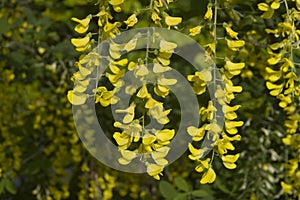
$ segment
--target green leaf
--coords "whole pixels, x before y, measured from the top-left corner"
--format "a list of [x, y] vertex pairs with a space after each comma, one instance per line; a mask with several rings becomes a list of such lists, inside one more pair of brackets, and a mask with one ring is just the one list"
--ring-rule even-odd
[[215, 184], [216, 186], [217, 187], [222, 191], [227, 194], [232, 195], [232, 193], [226, 186], [226, 184], [223, 184], [220, 180], [216, 180]]
[[197, 197], [206, 197], [210, 196], [210, 194], [204, 190], [195, 190], [191, 192], [192, 196]]
[[177, 187], [181, 190], [186, 192], [190, 191], [190, 187], [188, 183], [181, 177], [176, 177], [174, 180], [174, 182], [176, 186]]
[[11, 25], [7, 22], [7, 18], [1, 18], [0, 21], [0, 27], [1, 27], [0, 31], [0, 35], [5, 33], [9, 31], [11, 27]]
[[6, 179], [5, 183], [5, 187], [8, 192], [12, 194], [16, 194], [17, 192], [15, 186], [11, 180], [7, 179]]
[[187, 197], [188, 193], [180, 193], [173, 199], [176, 200], [187, 200], [188, 198]]
[[160, 181], [159, 186], [160, 193], [161, 193], [164, 198], [169, 199], [174, 199], [175, 197], [178, 193], [179, 192], [175, 190], [171, 184], [166, 181]]
[[5, 186], [5, 182], [4, 177], [2, 180], [1, 178], [0, 185], [0, 194], [3, 194], [4, 192]]
[[200, 196], [201, 199], [208, 200], [214, 200], [215, 198], [212, 192], [210, 191], [212, 190], [200, 189], [199, 190], [195, 190], [191, 192], [190, 193], [192, 197], [199, 197], [195, 199], [199, 199]]

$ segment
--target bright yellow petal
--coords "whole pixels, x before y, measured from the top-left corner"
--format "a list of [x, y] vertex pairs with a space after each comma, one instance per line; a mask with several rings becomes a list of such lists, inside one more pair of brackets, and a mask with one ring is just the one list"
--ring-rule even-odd
[[158, 84], [168, 86], [169, 85], [173, 85], [177, 83], [177, 80], [175, 79], [167, 79], [163, 77], [160, 77], [158, 80]]
[[175, 26], [181, 23], [182, 22], [182, 18], [180, 17], [176, 17], [166, 16], [165, 19], [165, 23], [169, 26]]
[[157, 138], [158, 143], [159, 142], [163, 142], [171, 140], [174, 136], [175, 134], [175, 130], [173, 129], [162, 129], [164, 130], [160, 130], [155, 134]]
[[227, 162], [232, 162], [233, 163], [237, 161], [240, 156], [240, 154], [235, 154], [237, 155], [229, 155], [223, 156], [221, 157], [222, 161]]
[[111, 6], [116, 6], [120, 5], [125, 1], [123, 0], [109, 0], [109, 4], [113, 5]]
[[145, 85], [143, 85], [137, 94], [137, 97], [141, 98], [145, 98], [149, 96], [148, 89], [147, 91], [147, 86]]
[[172, 68], [167, 66], [162, 66], [162, 65], [158, 63], [154, 63], [153, 72], [159, 74], [160, 73], [164, 73], [164, 72], [172, 70]]
[[83, 47], [87, 46], [90, 40], [90, 37], [88, 36], [86, 36], [82, 38], [73, 38], [71, 39], [71, 43], [76, 47]]
[[257, 5], [259, 10], [264, 11], [268, 11], [269, 9], [269, 5], [265, 3], [260, 3]]
[[210, 167], [203, 175], [200, 181], [201, 184], [213, 183], [214, 182], [216, 178], [216, 174], [212, 168]]
[[127, 67], [129, 71], [131, 71], [137, 67], [137, 64], [131, 61], [128, 65], [128, 67]]
[[142, 64], [143, 65], [138, 65], [135, 69], [135, 73], [134, 71], [135, 76], [141, 76], [142, 77], [148, 74], [149, 72], [146, 66]]
[[227, 45], [231, 50], [235, 51], [239, 50], [237, 49], [240, 48], [244, 46], [245, 45], [245, 41], [243, 40], [234, 40], [226, 39], [227, 43]]
[[119, 151], [121, 152], [123, 158], [127, 160], [134, 160], [132, 159], [136, 158], [136, 153], [132, 151], [128, 150], [123, 150]]
[[143, 144], [146, 145], [151, 145], [154, 141], [155, 143], [156, 137], [155, 136], [148, 133], [144, 135], [142, 141]]
[[204, 19], [211, 20], [213, 16], [212, 6], [210, 5], [208, 5], [207, 8], [207, 10], [204, 16]]
[[136, 14], [133, 14], [129, 17], [128, 18], [126, 21], [123, 22], [129, 27], [133, 27], [138, 21]]
[[126, 44], [123, 49], [124, 50], [128, 52], [129, 52], [135, 49], [137, 44], [138, 38], [136, 37], [134, 38], [127, 43]]
[[85, 103], [87, 98], [87, 95], [83, 94], [73, 93], [73, 91], [71, 90], [69, 91], [68, 92], [67, 97], [70, 103], [74, 105], [81, 105]]
[[177, 44], [175, 43], [169, 42], [165, 40], [162, 40], [160, 43], [160, 49], [164, 50], [165, 51], [169, 52], [176, 48], [177, 46]]
[[197, 27], [190, 28], [189, 31], [191, 36], [195, 36], [200, 34], [202, 27], [200, 26], [195, 26]]

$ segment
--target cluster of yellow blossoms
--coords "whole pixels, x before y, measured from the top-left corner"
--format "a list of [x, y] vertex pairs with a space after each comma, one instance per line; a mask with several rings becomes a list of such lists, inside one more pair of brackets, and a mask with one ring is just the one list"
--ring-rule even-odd
[[[171, 121], [168, 116], [172, 110], [166, 109], [163, 102], [170, 94], [169, 86], [177, 84], [177, 79], [166, 78], [166, 73], [171, 70], [171, 57], [177, 47], [176, 43], [170, 42], [157, 33], [148, 36], [148, 42], [158, 42], [159, 49], [155, 51], [150, 50], [147, 45], [145, 58], [140, 57], [134, 59], [130, 56], [124, 58], [123, 54], [131, 54], [136, 48], [142, 35], [138, 33], [129, 40], [125, 42], [114, 40], [120, 32], [121, 22], [113, 22], [113, 17], [108, 8], [112, 7], [115, 12], [121, 12], [124, 0], [111, 0], [99, 2], [100, 12], [94, 16], [90, 15], [81, 20], [75, 18], [71, 19], [79, 24], [74, 29], [80, 34], [87, 34], [83, 37], [71, 39], [72, 43], [78, 52], [89, 52], [95, 41], [92, 33], [86, 33], [90, 22], [93, 17], [98, 18], [99, 35], [98, 42], [108, 39], [108, 52], [105, 56], [93, 51], [81, 57], [76, 64], [78, 71], [72, 77], [75, 84], [74, 89], [68, 92], [68, 99], [74, 105], [82, 105], [91, 97], [95, 98], [95, 103], [99, 103], [104, 107], [121, 102], [118, 93], [125, 88], [125, 93], [134, 97], [127, 107], [115, 110], [116, 114], [122, 116], [120, 120], [114, 122], [114, 127], [118, 129], [112, 136], [118, 146], [120, 154], [118, 162], [123, 165], [127, 165], [135, 159], [142, 161], [147, 168], [147, 173], [158, 181], [168, 161], [166, 157], [171, 149], [169, 145], [176, 134], [174, 129], [164, 128], [160, 130], [148, 129], [145, 125], [146, 119], [152, 118], [159, 124], [163, 126]], [[227, 152], [235, 150], [232, 142], [241, 140], [241, 136], [237, 134], [238, 128], [243, 125], [243, 121], [234, 121], [237, 117], [236, 111], [239, 109], [240, 105], [230, 106], [231, 101], [235, 98], [235, 93], [242, 92], [242, 87], [234, 85], [231, 79], [235, 76], [240, 74], [244, 67], [245, 63], [237, 63], [226, 57], [224, 67], [218, 69], [216, 65], [209, 69], [186, 76], [191, 83], [196, 95], [201, 95], [207, 92], [207, 87], [213, 87], [212, 100], [208, 102], [207, 107], [201, 107], [199, 114], [201, 118], [201, 127], [189, 126], [186, 131], [193, 138], [194, 144], [189, 144], [190, 160], [196, 160], [198, 164], [195, 170], [204, 173], [199, 183], [204, 184], [214, 182], [216, 175], [212, 167], [213, 155], [218, 155], [226, 168], [231, 169], [237, 168], [235, 162], [239, 159], [239, 154], [231, 155]], [[152, 23], [162, 27], [177, 29], [182, 21], [181, 17], [171, 16], [164, 11], [172, 1], [168, 0], [153, 0], [149, 7]], [[231, 25], [224, 23], [223, 27], [228, 36], [224, 40], [231, 51], [236, 52], [245, 45], [244, 41], [237, 39], [238, 33], [231, 29]], [[85, 93], [91, 81], [96, 79], [97, 84], [101, 77], [106, 77], [114, 88], [110, 91], [104, 86], [98, 86], [94, 91], [94, 95]], [[216, 57], [216, 50], [217, 40], [206, 45], [206, 57], [208, 61]], [[100, 63], [102, 59], [107, 60], [108, 68], [105, 72], [92, 78], [90, 76]], [[129, 28], [138, 23], [139, 12], [135, 12], [123, 22]], [[123, 79], [126, 73], [131, 73], [140, 82], [140, 86], [126, 83]], [[213, 17], [213, 5], [209, 4], [204, 18], [209, 24]], [[200, 34], [202, 26], [199, 25], [190, 29], [190, 35], [195, 36]], [[199, 149], [194, 146], [208, 138], [210, 144]], [[209, 149], [213, 149], [212, 157], [203, 159]], [[147, 78], [154, 80], [153, 87], [148, 85]], [[152, 65], [149, 69], [148, 62], [151, 56]], [[220, 77], [216, 77], [216, 72], [221, 73]], [[107, 188], [101, 186], [101, 189], [106, 190]], [[111, 197], [102, 197], [107, 200]], [[220, 115], [223, 112], [224, 118]]]
[[[231, 155], [227, 154], [230, 151], [236, 150], [232, 143], [234, 141], [239, 141], [242, 137], [238, 134], [238, 129], [237, 128], [243, 125], [243, 121], [234, 121], [237, 117], [236, 111], [240, 108], [240, 105], [230, 106], [231, 101], [235, 98], [234, 93], [238, 93], [242, 91], [242, 86], [235, 86], [231, 80], [234, 76], [239, 75], [245, 66], [243, 62], [237, 63], [232, 62], [229, 58], [225, 58], [225, 64], [223, 68], [218, 69], [216, 64], [212, 70], [207, 70], [202, 73], [196, 72], [195, 75], [188, 75], [188, 80], [192, 82], [195, 93], [198, 95], [205, 93], [207, 87], [212, 87], [209, 85], [212, 85], [214, 93], [212, 99], [208, 104], [207, 107], [201, 107], [199, 111], [201, 118], [202, 125], [200, 128], [194, 127], [189, 127], [187, 131], [193, 137], [194, 145], [189, 143], [189, 149], [192, 154], [188, 156], [192, 160], [196, 160], [198, 164], [195, 169], [198, 172], [204, 172], [200, 181], [201, 184], [211, 183], [215, 181], [216, 175], [212, 167], [212, 163], [215, 155], [218, 155], [226, 168], [231, 169], [237, 168], [235, 163], [238, 159], [240, 154]], [[237, 39], [238, 33], [232, 30], [230, 25], [224, 22], [223, 25], [228, 37], [225, 38], [227, 46], [231, 51], [236, 52], [245, 45], [245, 41]], [[213, 22], [214, 28], [212, 35], [214, 36], [214, 41], [206, 45], [206, 54], [207, 60], [211, 60], [216, 59], [216, 52], [217, 38], [216, 34], [217, 24], [216, 17]], [[214, 15], [218, 15], [216, 11], [214, 14], [213, 8], [219, 4], [208, 4], [206, 14], [205, 12], [204, 20], [211, 21]], [[197, 26], [190, 28], [190, 35], [193, 36], [200, 34], [203, 25], [197, 25]], [[206, 143], [207, 138], [210, 141], [199, 149], [195, 147], [195, 145], [199, 146], [199, 141], [203, 141], [202, 144]], [[211, 147], [213, 150], [211, 158], [205, 158], [207, 153], [207, 152]], [[221, 73], [220, 77], [216, 76], [216, 72]], [[220, 118], [223, 113], [224, 117], [224, 121]], [[222, 128], [223, 124], [224, 123], [224, 128]]]
[[[285, 193], [292, 194], [296, 196], [300, 194], [300, 186], [299, 182], [300, 178], [300, 171], [298, 165], [299, 161], [299, 147], [298, 142], [300, 138], [299, 135], [299, 126], [300, 118], [299, 111], [300, 93], [299, 78], [297, 75], [297, 68], [299, 68], [299, 63], [295, 63], [294, 56], [294, 51], [299, 48], [299, 38], [300, 30], [297, 30], [297, 23], [299, 23], [300, 17], [299, 8], [300, 10], [300, 2], [295, 0], [295, 8], [289, 8], [288, 1], [266, 1], [268, 2], [258, 4], [259, 10], [264, 11], [263, 18], [268, 19], [272, 17], [274, 13], [274, 10], [278, 9], [282, 6], [286, 8], [286, 13], [283, 17], [283, 21], [278, 23], [277, 27], [274, 29], [266, 29], [265, 31], [277, 39], [277, 41], [269, 46], [267, 50], [269, 57], [267, 61], [268, 65], [265, 69], [266, 74], [265, 78], [266, 82], [266, 87], [270, 90], [270, 94], [279, 100], [279, 107], [282, 108], [286, 115], [286, 119], [284, 123], [287, 134], [283, 139], [283, 143], [291, 147], [297, 155], [293, 158], [289, 159], [285, 165], [286, 171], [286, 179], [280, 183]], [[266, 4], [271, 2], [271, 5]]]

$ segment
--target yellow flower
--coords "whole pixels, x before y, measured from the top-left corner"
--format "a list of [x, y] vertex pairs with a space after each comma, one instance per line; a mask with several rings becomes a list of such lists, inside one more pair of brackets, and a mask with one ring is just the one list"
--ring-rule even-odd
[[227, 34], [232, 38], [237, 38], [238, 34], [238, 33], [232, 30], [230, 26], [231, 25], [226, 24], [228, 23], [223, 23], [223, 27], [225, 28]]
[[88, 95], [87, 94], [77, 93], [76, 91], [76, 93], [71, 90], [69, 91], [68, 92], [67, 97], [70, 103], [74, 105], [81, 105], [85, 103], [87, 99]]
[[106, 35], [105, 37], [110, 37], [115, 38], [115, 35], [120, 33], [119, 29], [117, 28], [121, 26], [121, 22], [115, 22], [113, 23], [107, 22], [104, 27], [104, 31]]
[[145, 98], [149, 97], [150, 94], [148, 93], [147, 86], [144, 84], [139, 91], [136, 96], [140, 98]]
[[[268, 4], [264, 3], [260, 3], [257, 5], [259, 10], [264, 11], [263, 15], [261, 17], [265, 19], [269, 19], [273, 16], [274, 12], [274, 7], [275, 9], [279, 8], [277, 3], [273, 4], [273, 2], [271, 8]], [[279, 5], [280, 7], [280, 4], [278, 1]]]
[[160, 85], [167, 86], [169, 85], [173, 85], [177, 83], [177, 80], [175, 79], [168, 79], [162, 76], [160, 76], [157, 81], [159, 82], [156, 82]]
[[172, 42], [169, 42], [165, 40], [161, 40], [160, 43], [160, 49], [167, 52], [172, 52], [177, 46], [177, 44]]
[[168, 110], [164, 110], [164, 108], [162, 104], [155, 104], [154, 106], [149, 109], [148, 114], [154, 118], [157, 122], [161, 124], [165, 124], [169, 123], [170, 120], [169, 120], [167, 116], [171, 111], [170, 109]]
[[188, 146], [190, 153], [191, 151], [191, 155], [187, 156], [192, 160], [196, 160], [201, 159], [201, 158], [207, 149], [205, 148], [200, 149], [196, 149], [190, 142]]
[[242, 86], [234, 86], [233, 87], [232, 82], [229, 82], [225, 84], [225, 89], [226, 93], [240, 93], [242, 90]]
[[212, 77], [211, 72], [207, 70], [200, 72], [196, 72], [195, 75], [188, 75], [187, 77], [188, 81], [193, 82], [193, 89], [196, 94], [199, 95], [203, 94], [206, 90], [206, 82], [211, 81]]
[[71, 18], [71, 20], [76, 22], [79, 23], [79, 24], [75, 26], [74, 30], [79, 33], [82, 34], [86, 32], [88, 30], [90, 21], [92, 19], [92, 15], [88, 15], [86, 18], [81, 20], [76, 18]]
[[111, 6], [116, 6], [120, 5], [125, 1], [123, 0], [109, 0], [109, 4], [113, 5]]
[[274, 65], [280, 62], [282, 58], [282, 55], [280, 54], [276, 54], [267, 60], [268, 64], [273, 65]]
[[208, 159], [201, 161], [203, 160], [199, 160], [200, 164], [195, 167], [195, 171], [199, 172], [200, 173], [204, 171], [204, 170], [209, 168], [209, 166], [210, 158], [206, 158]]
[[216, 178], [216, 174], [212, 168], [213, 167], [209, 167], [208, 169], [203, 175], [200, 181], [201, 184], [213, 183], [214, 182]]
[[236, 105], [232, 107], [231, 107], [227, 105], [223, 105], [222, 108], [222, 110], [224, 114], [226, 119], [231, 120], [235, 119], [236, 117], [237, 119], [237, 114], [233, 111], [235, 111], [241, 107], [240, 105]]
[[230, 150], [234, 150], [235, 148], [232, 144], [230, 140], [225, 137], [224, 138], [225, 134], [222, 135], [224, 135], [222, 139], [217, 140], [217, 142], [216, 146], [218, 147], [217, 150], [220, 155], [222, 155], [226, 153], [227, 153], [227, 149]]
[[130, 71], [134, 70], [137, 66], [137, 64], [136, 63], [131, 61], [128, 65], [127, 67], [129, 71]]
[[106, 76], [113, 85], [116, 86], [119, 82], [121, 78], [122, 78], [126, 71], [127, 70], [123, 69], [121, 70], [120, 70], [118, 74], [114, 74], [106, 73]]
[[145, 105], [145, 108], [149, 109], [153, 107], [158, 104], [162, 104], [163, 103], [159, 102], [152, 98], [152, 97], [149, 93], [148, 99]]
[[168, 161], [163, 157], [166, 157], [170, 149], [170, 147], [164, 146], [163, 147], [157, 148], [155, 151], [151, 152], [151, 156], [156, 163], [161, 166], [164, 166], [168, 164]]
[[210, 3], [207, 7], [207, 10], [205, 14], [204, 19], [211, 20], [213, 16], [213, 13], [211, 4]]
[[120, 133], [121, 132], [115, 132], [113, 135], [113, 137], [117, 143], [119, 148], [120, 149], [124, 149], [124, 150], [128, 148], [131, 144], [131, 138], [129, 134], [128, 136], [128, 134], [124, 132]]
[[170, 130], [172, 129], [162, 129], [164, 130], [160, 130], [155, 133], [157, 140], [157, 142], [163, 145], [165, 145], [169, 144], [171, 139], [173, 138], [175, 134], [175, 130], [174, 129]]
[[195, 36], [199, 34], [200, 34], [202, 27], [200, 26], [195, 26], [197, 27], [190, 28], [189, 31], [191, 36]]
[[283, 89], [284, 84], [277, 85], [272, 83], [268, 81], [266, 83], [267, 88], [270, 90], [270, 94], [273, 96], [278, 96], [281, 92]]
[[151, 176], [157, 180], [160, 180], [160, 176], [158, 175], [163, 175], [162, 172], [164, 168], [164, 166], [156, 165], [158, 164], [154, 164], [150, 163], [152, 164], [148, 164], [147, 169], [147, 173]]
[[121, 150], [120, 153], [121, 151], [122, 158], [119, 158], [118, 161], [120, 164], [125, 165], [129, 164], [135, 157], [136, 159], [136, 153], [132, 151], [128, 150]]
[[139, 36], [137, 36], [135, 37], [129, 41], [129, 42], [125, 44], [122, 50], [125, 51], [129, 52], [135, 49], [136, 47], [136, 46]]
[[283, 108], [287, 107], [288, 105], [292, 103], [292, 100], [290, 96], [285, 96], [282, 94], [281, 93], [278, 97], [278, 99], [280, 99], [281, 100], [279, 104], [280, 107]]
[[238, 132], [236, 127], [240, 127], [245, 123], [242, 121], [235, 121], [225, 120], [225, 127], [226, 131], [230, 134], [236, 134]]
[[106, 107], [110, 105], [110, 104], [114, 104], [118, 102], [118, 101], [117, 97], [114, 96], [112, 91], [108, 91], [106, 87], [102, 86], [101, 86], [97, 88], [96, 93], [96, 99], [95, 103], [101, 102], [99, 103], [104, 107]]
[[293, 189], [293, 186], [282, 181], [280, 183], [282, 188], [283, 188], [284, 193], [291, 194]]
[[[177, 45], [176, 44], [176, 48], [175, 45], [173, 45], [172, 49], [170, 45], [165, 45], [169, 43], [161, 43], [160, 46], [161, 44], [160, 48], [161, 47], [158, 54], [157, 59], [163, 66], [168, 66], [170, 63], [170, 59], [173, 53], [175, 47], [176, 49]], [[164, 49], [170, 49], [168, 50], [162, 50]], [[171, 43], [174, 44], [175, 44], [176, 43]]]
[[72, 37], [71, 42], [74, 46], [78, 48], [79, 47], [83, 47], [88, 45], [90, 41], [90, 35], [86, 35], [85, 37], [81, 38], [73, 38]]
[[236, 51], [240, 48], [244, 46], [245, 45], [245, 41], [243, 40], [234, 40], [226, 39], [227, 43], [227, 45], [231, 50]]
[[136, 14], [132, 14], [126, 21], [123, 22], [129, 27], [133, 27], [138, 21], [137, 16], [136, 18]]
[[272, 68], [266, 67], [265, 70], [267, 73], [267, 79], [271, 81], [271, 82], [275, 82], [279, 80], [281, 78], [282, 74], [282, 73], [281, 71], [277, 71], [270, 69]]
[[153, 144], [156, 140], [156, 136], [153, 135], [149, 133], [146, 133], [143, 137], [142, 141], [143, 145], [149, 145]]
[[161, 19], [156, 12], [152, 12], [151, 17], [151, 18], [155, 24], [160, 24], [158, 23], [162, 20]]
[[232, 78], [232, 77], [240, 74], [242, 69], [245, 67], [245, 63], [234, 63], [229, 60], [227, 60], [225, 66], [223, 67], [227, 70], [226, 71], [225, 73], [228, 78]]
[[148, 68], [143, 64], [139, 65], [137, 65], [134, 70], [134, 75], [137, 77], [142, 77], [148, 74], [149, 72]]
[[190, 136], [192, 136], [194, 141], [201, 141], [203, 138], [205, 134], [205, 127], [201, 127], [199, 128], [192, 126], [191, 126], [187, 128], [187, 131]]
[[126, 113], [126, 114], [123, 119], [123, 123], [128, 123], [132, 122], [133, 118], [134, 120], [135, 112], [135, 108], [136, 106], [134, 102], [126, 109], [122, 110], [119, 110], [121, 109], [114, 111], [117, 113]]
[[121, 7], [120, 7], [122, 3], [123, 5], [124, 0], [109, 0], [109, 4], [111, 4], [112, 5], [114, 10], [117, 12], [121, 12]]
[[164, 73], [164, 72], [172, 70], [172, 68], [167, 66], [162, 66], [162, 65], [158, 63], [154, 63], [153, 70], [153, 72], [157, 74]]
[[165, 98], [167, 95], [168, 97], [169, 92], [169, 88], [166, 86], [158, 84], [156, 84], [154, 88], [154, 92], [159, 96]]
[[201, 107], [199, 111], [199, 113], [201, 116], [201, 121], [205, 122], [203, 121], [207, 120], [212, 120], [214, 115], [214, 114], [217, 110], [213, 105], [212, 101], [209, 101], [208, 104], [207, 108], [205, 107]]
[[236, 162], [240, 155], [241, 154], [237, 154], [235, 155], [231, 155], [221, 156], [221, 158], [225, 167], [229, 169], [234, 169], [236, 168], [236, 164], [233, 162]]
[[123, 132], [127, 134], [131, 137], [132, 137], [134, 142], [138, 142], [140, 139], [140, 132], [142, 131], [142, 127], [139, 123], [139, 120], [134, 120], [129, 124], [123, 124], [119, 122], [115, 122], [114, 125], [117, 128], [123, 129]]
[[264, 11], [268, 11], [269, 7], [269, 5], [265, 3], [260, 3], [257, 5], [259, 10]]
[[168, 24], [168, 28], [169, 30], [171, 26], [176, 26], [182, 22], [182, 18], [181, 17], [177, 17], [167, 16], [165, 18], [165, 22], [167, 26]]

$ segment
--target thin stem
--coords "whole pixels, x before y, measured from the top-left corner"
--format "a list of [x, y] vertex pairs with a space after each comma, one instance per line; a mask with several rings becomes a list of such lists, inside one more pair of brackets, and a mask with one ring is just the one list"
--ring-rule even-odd
[[[217, 20], [218, 10], [217, 6], [218, 2], [219, 1], [215, 0], [214, 9], [214, 22], [213, 26], [214, 40], [214, 48], [213, 69], [213, 89], [214, 93], [216, 92], [217, 86], [216, 82], [217, 76], [217, 72], [216, 74], [217, 69], [216, 62], [217, 64], [217, 59], [218, 59], [216, 54], [217, 48], [217, 39], [218, 41], [217, 34]], [[217, 99], [215, 98], [213, 98], [212, 102], [214, 107], [216, 107]], [[214, 115], [216, 114], [215, 112]]]
[[[288, 39], [290, 44], [290, 54], [289, 58], [293, 63], [294, 61], [294, 55], [293, 57], [294, 52], [293, 49], [294, 51], [293, 44], [293, 39], [295, 32], [294, 21], [292, 21], [292, 30], [291, 34], [290, 34]], [[287, 0], [284, 0], [285, 8], [286, 8], [287, 20], [288, 22], [291, 18], [289, 13], [289, 9]], [[292, 69], [292, 71], [296, 73], [296, 70], [294, 66]], [[294, 99], [294, 89], [292, 92], [292, 96], [293, 98], [291, 99]]]
[[212, 151], [212, 155], [210, 163], [211, 166], [214, 159], [215, 153], [216, 152]]

